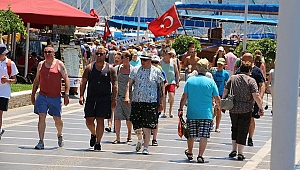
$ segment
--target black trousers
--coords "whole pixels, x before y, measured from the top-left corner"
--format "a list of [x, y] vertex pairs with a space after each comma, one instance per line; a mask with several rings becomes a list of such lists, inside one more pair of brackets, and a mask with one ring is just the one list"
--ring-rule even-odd
[[231, 129], [232, 133], [231, 136], [232, 140], [236, 140], [236, 143], [239, 144], [245, 145], [246, 143], [247, 136], [249, 129], [250, 124], [252, 116], [252, 112], [247, 112], [249, 113], [240, 113], [238, 114], [234, 113], [230, 113], [231, 122], [232, 126]]

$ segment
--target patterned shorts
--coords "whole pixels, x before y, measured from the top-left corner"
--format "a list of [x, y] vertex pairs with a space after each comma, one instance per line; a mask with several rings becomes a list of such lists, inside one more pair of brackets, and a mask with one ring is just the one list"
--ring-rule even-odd
[[157, 117], [157, 103], [153, 103], [137, 102], [132, 102], [131, 106], [131, 110], [130, 121], [131, 121], [133, 125], [133, 129], [146, 128], [148, 128], [155, 129], [158, 122]]
[[210, 138], [210, 134], [211, 120], [209, 119], [198, 119], [194, 120], [187, 120], [187, 124], [189, 128], [190, 133], [190, 137], [193, 138], [201, 137]]

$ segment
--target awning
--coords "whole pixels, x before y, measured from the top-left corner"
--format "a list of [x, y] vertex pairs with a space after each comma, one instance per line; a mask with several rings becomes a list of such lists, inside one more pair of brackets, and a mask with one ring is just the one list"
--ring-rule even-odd
[[[223, 12], [240, 13], [244, 13], [245, 9], [245, 4], [216, 4], [211, 3], [195, 4], [188, 4], [184, 3], [182, 4], [177, 4], [176, 6], [178, 10], [191, 10], [204, 11]], [[278, 15], [279, 8], [279, 4], [249, 4], [248, 7], [248, 13], [251, 14], [263, 14], [274, 15]]]
[[[234, 16], [216, 15], [182, 15], [182, 18], [188, 19], [187, 18], [194, 20], [201, 20], [205, 21], [216, 20], [220, 22], [229, 22], [240, 23], [244, 23], [244, 16]], [[254, 24], [267, 25], [271, 25], [276, 26], [278, 22], [278, 20], [276, 19], [269, 19], [253, 17], [248, 17], [247, 19], [248, 23]]]

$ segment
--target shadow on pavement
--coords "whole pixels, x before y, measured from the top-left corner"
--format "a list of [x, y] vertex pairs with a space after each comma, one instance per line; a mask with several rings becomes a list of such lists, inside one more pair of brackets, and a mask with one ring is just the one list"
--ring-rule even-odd
[[[17, 148], [28, 150], [39, 150], [34, 148], [35, 147], [29, 147], [21, 146]], [[60, 147], [53, 147], [51, 148], [45, 148], [40, 150], [55, 150], [59, 148]]]
[[[193, 160], [184, 159], [180, 160], [169, 160], [169, 162], [176, 163], [197, 163], [197, 161], [195, 157]], [[204, 163], [208, 163], [210, 162], [205, 160]]]
[[130, 155], [137, 154], [137, 152], [135, 151], [127, 151], [123, 152], [111, 152], [115, 154], [126, 155]]

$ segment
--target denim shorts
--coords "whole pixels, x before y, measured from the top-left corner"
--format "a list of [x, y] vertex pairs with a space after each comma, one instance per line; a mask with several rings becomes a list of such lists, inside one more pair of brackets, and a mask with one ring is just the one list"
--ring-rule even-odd
[[34, 106], [34, 113], [38, 114], [42, 113], [47, 114], [47, 113], [52, 116], [62, 117], [61, 116], [62, 108], [62, 104], [61, 97], [53, 97], [55, 98], [44, 96], [46, 95], [39, 94], [36, 99]]

